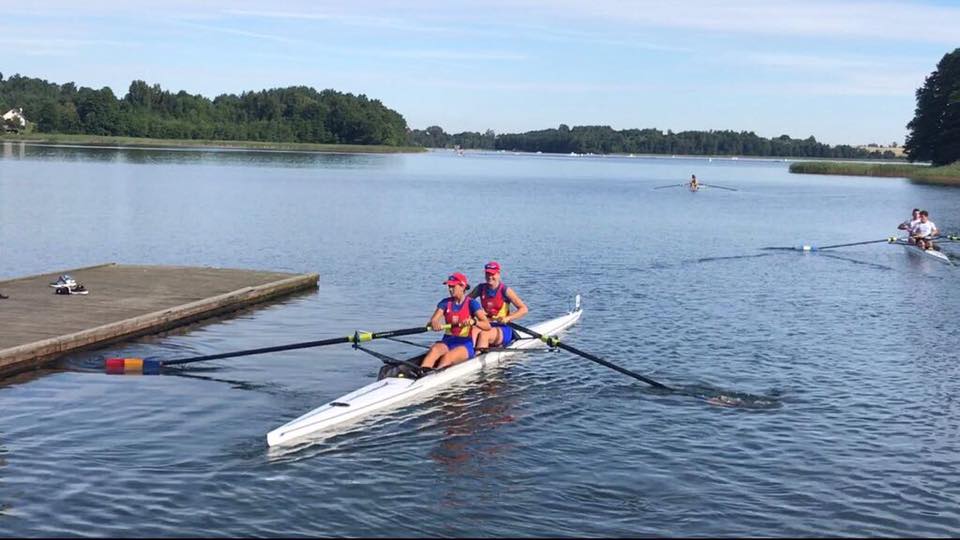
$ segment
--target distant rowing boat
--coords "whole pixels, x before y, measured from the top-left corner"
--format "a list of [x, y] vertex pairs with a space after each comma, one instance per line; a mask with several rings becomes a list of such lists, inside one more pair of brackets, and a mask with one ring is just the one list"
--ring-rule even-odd
[[[270, 447], [286, 444], [309, 435], [314, 435], [371, 414], [429, 394], [434, 390], [447, 386], [454, 381], [490, 365], [498, 365], [505, 359], [523, 350], [543, 345], [543, 341], [536, 339], [520, 339], [515, 341], [505, 350], [480, 354], [473, 358], [445, 369], [439, 370], [418, 378], [386, 377], [320, 406], [301, 416], [267, 433], [267, 442]], [[562, 316], [534, 325], [529, 329], [547, 336], [553, 336], [576, 323], [582, 314], [579, 294], [573, 310]]]
[[894, 243], [903, 246], [911, 253], [931, 258], [950, 265], [953, 264], [947, 255], [938, 250], [932, 249], [923, 250], [915, 244], [906, 241], [902, 239], [897, 239]]
[[701, 189], [708, 188], [713, 188], [731, 191], [739, 191], [738, 189], [714, 184], [699, 183], [694, 187], [689, 181], [681, 184], [673, 184], [653, 187], [655, 190], [678, 187], [689, 189], [691, 192], [695, 192]]

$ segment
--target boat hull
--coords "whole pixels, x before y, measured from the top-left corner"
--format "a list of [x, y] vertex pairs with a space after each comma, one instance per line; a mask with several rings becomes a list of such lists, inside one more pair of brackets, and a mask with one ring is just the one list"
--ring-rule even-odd
[[917, 245], [901, 240], [894, 242], [905, 247], [905, 249], [911, 253], [933, 259], [946, 264], [952, 265], [952, 263], [947, 255], [939, 251], [931, 249], [927, 250], [922, 250]]
[[[513, 342], [508, 350], [481, 354], [469, 360], [418, 379], [388, 377], [372, 383], [323, 405], [267, 433], [267, 444], [272, 447], [289, 443], [307, 436], [316, 436], [332, 428], [349, 423], [372, 414], [431, 394], [456, 380], [487, 367], [500, 365], [503, 361], [525, 349], [545, 346], [541, 340], [530, 339]], [[532, 330], [547, 336], [555, 335], [576, 323], [582, 314], [578, 298], [577, 307], [566, 315], [531, 326]]]

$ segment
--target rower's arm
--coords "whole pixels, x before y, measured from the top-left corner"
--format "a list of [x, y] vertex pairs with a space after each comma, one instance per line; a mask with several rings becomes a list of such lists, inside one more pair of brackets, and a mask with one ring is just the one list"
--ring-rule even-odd
[[475, 321], [474, 326], [482, 330], [489, 330], [492, 328], [484, 310], [482, 308], [475, 311], [474, 314]]
[[513, 305], [517, 308], [514, 312], [510, 313], [504, 318], [502, 322], [506, 323], [511, 321], [520, 319], [528, 313], [528, 308], [516, 292], [512, 288], [508, 288], [506, 292], [507, 297]]
[[480, 293], [480, 286], [476, 285], [470, 292], [468, 296], [470, 298], [475, 298], [479, 297]]
[[439, 331], [443, 329], [444, 321], [444, 311], [438, 308], [435, 311], [428, 324], [434, 331]]

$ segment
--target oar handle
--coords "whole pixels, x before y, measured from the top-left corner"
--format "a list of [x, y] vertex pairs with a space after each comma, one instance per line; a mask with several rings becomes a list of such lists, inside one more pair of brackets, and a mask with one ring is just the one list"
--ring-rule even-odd
[[646, 383], [654, 387], [672, 391], [673, 389], [663, 384], [622, 367], [580, 350], [561, 342], [557, 336], [545, 336], [533, 330], [512, 322], [508, 322], [507, 325], [543, 341], [550, 347], [560, 348], [568, 351], [599, 364]]
[[[432, 330], [431, 326], [427, 326], [381, 332], [363, 332], [357, 331], [353, 336], [349, 336], [350, 343], [359, 343], [369, 341], [376, 339], [396, 337], [423, 333]], [[448, 329], [452, 326], [448, 324], [443, 326], [440, 330]]]

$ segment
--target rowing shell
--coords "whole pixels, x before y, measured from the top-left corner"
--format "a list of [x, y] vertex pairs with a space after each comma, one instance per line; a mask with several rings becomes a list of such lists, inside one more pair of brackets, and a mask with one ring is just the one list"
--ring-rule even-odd
[[[428, 395], [437, 389], [447, 386], [454, 381], [488, 366], [501, 364], [504, 360], [522, 350], [542, 346], [543, 341], [532, 339], [515, 340], [506, 350], [481, 354], [471, 359], [442, 370], [434, 372], [417, 379], [390, 377], [374, 382], [323, 405], [267, 433], [268, 446], [282, 445], [303, 437], [319, 433], [334, 427], [353, 421], [377, 411], [397, 406], [414, 398]], [[531, 329], [545, 336], [553, 336], [576, 323], [582, 314], [579, 294], [573, 310], [565, 315], [533, 325]]]
[[895, 243], [904, 246], [909, 252], [926, 256], [944, 263], [952, 265], [952, 263], [947, 255], [939, 251], [932, 249], [922, 250], [915, 244], [899, 239]]

